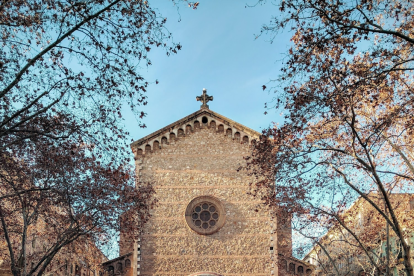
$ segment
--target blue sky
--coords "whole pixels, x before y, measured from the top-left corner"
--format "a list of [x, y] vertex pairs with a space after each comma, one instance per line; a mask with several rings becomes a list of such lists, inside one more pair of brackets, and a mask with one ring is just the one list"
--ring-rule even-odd
[[[289, 33], [281, 34], [272, 45], [269, 41], [269, 37], [263, 36], [255, 40], [256, 35], [260, 33], [261, 26], [271, 20], [272, 15], [277, 16], [278, 8], [270, 3], [253, 7], [245, 7], [256, 4], [256, 0], [241, 1], [237, 0], [201, 0], [198, 9], [194, 10], [184, 5], [174, 6], [171, 0], [156, 0], [150, 4], [157, 7], [160, 13], [167, 18], [167, 27], [172, 34], [175, 42], [179, 42], [184, 47], [177, 54], [169, 57], [162, 50], [152, 49], [149, 55], [153, 65], [147, 68], [143, 67], [139, 72], [152, 84], [147, 88], [148, 104], [143, 110], [148, 114], [143, 121], [148, 127], [143, 129], [139, 128], [136, 119], [127, 107], [123, 110], [126, 129], [130, 132], [132, 140], [137, 140], [198, 110], [201, 104], [194, 99], [202, 93], [203, 88], [207, 88], [207, 93], [215, 98], [209, 103], [210, 109], [255, 130], [259, 131], [275, 122], [281, 122], [280, 112], [271, 109], [265, 116], [264, 103], [270, 101], [273, 95], [262, 90], [262, 86], [278, 76], [283, 56], [287, 52], [290, 41]], [[113, 259], [118, 254], [116, 241], [103, 250]], [[159, 84], [155, 84], [155, 80], [159, 80]]]
[[[258, 131], [281, 119], [279, 112], [270, 111], [268, 115], [264, 115], [264, 103], [272, 100], [272, 95], [262, 90], [262, 86], [278, 76], [283, 55], [287, 50], [290, 42], [288, 33], [281, 34], [272, 45], [269, 41], [269, 37], [263, 36], [255, 40], [255, 35], [259, 34], [262, 25], [269, 22], [272, 16], [278, 14], [278, 8], [270, 3], [253, 7], [247, 7], [247, 5], [254, 5], [256, 1], [247, 0], [246, 2], [233, 0], [224, 1], [212, 0], [201, 1], [198, 9], [194, 10], [182, 4], [175, 7], [172, 1], [158, 0], [152, 3], [167, 20], [167, 27], [172, 34], [175, 42], [179, 42], [184, 47], [177, 54], [169, 57], [160, 49], [151, 50], [150, 56], [153, 66], [141, 68], [139, 72], [145, 76], [148, 81], [152, 83], [148, 88], [148, 105], [143, 109], [148, 115], [143, 121], [148, 127], [140, 130], [136, 120], [126, 108], [124, 112], [126, 129], [131, 133], [131, 138], [137, 140], [161, 128], [198, 110], [201, 104], [194, 99], [202, 93], [202, 89], [206, 88], [208, 94], [214, 96], [214, 101], [209, 103], [210, 109]], [[159, 80], [159, 84], [155, 84], [155, 80]]]

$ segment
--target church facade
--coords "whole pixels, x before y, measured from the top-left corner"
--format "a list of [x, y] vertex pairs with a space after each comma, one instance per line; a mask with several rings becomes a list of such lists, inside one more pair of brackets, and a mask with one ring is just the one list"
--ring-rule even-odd
[[[239, 275], [274, 275], [297, 274], [310, 275], [313, 271], [304, 263], [291, 256], [291, 234], [289, 225], [283, 228], [278, 227], [275, 213], [249, 194], [252, 178], [243, 170], [238, 170], [245, 162], [244, 158], [250, 154], [254, 141], [259, 138], [260, 133], [227, 118], [209, 109], [206, 101], [212, 100], [204, 90], [203, 95], [196, 98], [203, 103], [200, 110], [132, 143], [131, 147], [135, 155], [137, 176], [141, 183], [151, 183], [156, 192], [157, 205], [151, 212], [151, 218], [140, 231], [140, 238], [132, 245], [121, 235], [120, 257], [104, 264], [109, 274], [142, 275], [188, 276]], [[117, 271], [119, 260], [128, 261], [128, 267], [124, 265], [125, 272]]]

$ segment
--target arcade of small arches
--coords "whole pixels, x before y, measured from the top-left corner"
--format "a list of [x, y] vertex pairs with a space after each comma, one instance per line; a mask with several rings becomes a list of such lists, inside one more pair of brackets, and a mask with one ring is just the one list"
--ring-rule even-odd
[[[124, 274], [125, 270], [129, 269], [131, 266], [131, 262], [129, 259], [125, 259], [124, 261], [121, 260], [107, 267], [107, 271], [109, 276], [113, 275]], [[100, 276], [103, 276], [101, 273]]]
[[304, 266], [300, 265], [296, 265], [296, 264], [292, 262], [288, 262], [287, 260], [283, 259], [281, 260], [280, 261], [280, 269], [292, 274], [297, 275], [311, 275], [313, 270], [309, 269], [304, 270]]
[[246, 134], [240, 131], [235, 128], [230, 126], [226, 126], [222, 123], [218, 124], [215, 120], [206, 116], [202, 116], [201, 118], [197, 118], [193, 121], [185, 124], [177, 128], [175, 128], [169, 132], [156, 138], [151, 141], [148, 141], [145, 145], [141, 145], [136, 151], [136, 155], [140, 155], [161, 149], [163, 144], [168, 144], [176, 139], [183, 137], [192, 133], [193, 132], [203, 128], [215, 129], [217, 133], [221, 133], [237, 142], [244, 144], [252, 144], [256, 141]]

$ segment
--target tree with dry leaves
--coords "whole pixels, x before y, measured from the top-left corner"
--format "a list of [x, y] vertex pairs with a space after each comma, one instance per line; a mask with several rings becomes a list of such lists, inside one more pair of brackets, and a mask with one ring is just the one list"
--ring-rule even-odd
[[[0, 174], [0, 237], [0, 258], [10, 267], [13, 275], [41, 275], [60, 264], [71, 262], [70, 255], [80, 256], [77, 252], [86, 245], [100, 246], [112, 240], [113, 234], [120, 230], [122, 213], [129, 212], [135, 214], [127, 219], [135, 223], [123, 223], [123, 230], [127, 230], [133, 235], [135, 229], [145, 222], [152, 204], [151, 198], [152, 190], [150, 186], [135, 187], [133, 170], [125, 165], [110, 167], [100, 162], [93, 148], [86, 144], [80, 145], [67, 140], [54, 145], [49, 139], [41, 138], [30, 146], [26, 143], [21, 143], [26, 154], [21, 154], [23, 149], [12, 148], [20, 154], [4, 153], [0, 156], [2, 167]], [[101, 260], [94, 253], [82, 259], [94, 270], [98, 270]]]
[[[134, 170], [129, 164], [131, 155], [127, 139], [128, 134], [121, 126], [123, 106], [129, 106], [139, 120], [146, 115], [139, 108], [146, 103], [146, 94], [148, 83], [139, 72], [139, 68], [152, 65], [148, 53], [155, 47], [163, 48], [167, 55], [176, 53], [182, 47], [173, 41], [170, 33], [165, 27], [166, 20], [152, 8], [149, 1], [133, 0], [64, 0], [10, 0], [0, 2], [1, 49], [0, 54], [0, 213], [1, 224], [0, 231], [2, 246], [0, 256], [9, 264], [14, 275], [41, 275], [62, 250], [82, 237], [87, 237], [96, 242], [102, 242], [119, 229], [119, 215], [128, 210], [137, 214], [136, 219], [141, 223], [145, 221], [147, 211], [150, 206], [151, 187], [139, 189], [134, 180]], [[38, 235], [47, 240], [42, 250], [29, 251], [29, 241]], [[182, 0], [192, 8], [197, 8], [198, 4]], [[136, 225], [134, 220], [122, 224], [129, 226]]]
[[[163, 47], [167, 54], [176, 53], [182, 46], [171, 42], [171, 35], [165, 27], [166, 20], [153, 10], [147, 1], [120, 0], [108, 1], [31, 1], [14, 0], [0, 2], [0, 25], [2, 29], [2, 47], [0, 51], [0, 129], [1, 149], [5, 149], [13, 143], [41, 135], [49, 136], [54, 139], [66, 138], [76, 131], [71, 123], [63, 121], [59, 123], [66, 125], [67, 130], [57, 135], [49, 132], [51, 119], [39, 120], [60, 111], [66, 116], [72, 116], [82, 128], [82, 135], [97, 141], [96, 136], [118, 137], [122, 140], [126, 133], [118, 125], [121, 109], [124, 104], [129, 105], [138, 117], [142, 118], [145, 114], [139, 111], [139, 107], [146, 104], [146, 92], [148, 83], [138, 72], [139, 67], [152, 65], [147, 53], [154, 47]], [[106, 149], [122, 151], [126, 148], [106, 145]]]
[[[324, 229], [325, 234], [321, 237], [314, 235], [311, 236], [314, 240], [315, 245], [306, 255], [304, 259], [309, 262], [317, 266], [319, 270], [324, 274], [354, 275], [365, 274], [385, 274], [387, 263], [391, 275], [405, 275], [405, 270], [402, 261], [402, 248], [399, 239], [392, 233], [387, 234], [387, 229], [385, 221], [377, 211], [365, 200], [361, 196], [348, 209], [339, 215], [328, 229]], [[414, 241], [414, 234], [412, 230], [414, 227], [414, 195], [405, 193], [397, 194], [393, 193], [389, 197], [397, 217], [404, 229], [408, 229], [406, 238], [410, 244]], [[372, 200], [380, 206], [383, 199], [378, 193], [373, 193], [369, 195]], [[321, 224], [314, 225], [321, 230]], [[330, 215], [333, 219], [336, 214]]]
[[[405, 0], [385, 1], [354, 1], [286, 0], [279, 3], [280, 14], [262, 28], [262, 34], [270, 35], [273, 40], [281, 30], [292, 30], [292, 45], [286, 57], [281, 74], [276, 84], [266, 84], [275, 92], [274, 107], [285, 112], [283, 125], [267, 128], [248, 162], [255, 173], [263, 177], [255, 185], [257, 192], [267, 203], [287, 210], [297, 218], [293, 225], [298, 231], [316, 242], [324, 230], [338, 224], [345, 226], [343, 215], [349, 206], [359, 197], [366, 201], [383, 221], [380, 231], [388, 223], [391, 236], [395, 237], [402, 247], [404, 270], [406, 275], [413, 275], [412, 250], [407, 238], [411, 235], [410, 230], [404, 227], [404, 218], [395, 213], [397, 207], [390, 199], [391, 194], [411, 192], [414, 184], [413, 144], [414, 116], [413, 70], [414, 4]], [[349, 228], [352, 241], [367, 258], [373, 268], [369, 273], [375, 274], [387, 269], [387, 262], [375, 262], [366, 243], [375, 236], [359, 236]]]

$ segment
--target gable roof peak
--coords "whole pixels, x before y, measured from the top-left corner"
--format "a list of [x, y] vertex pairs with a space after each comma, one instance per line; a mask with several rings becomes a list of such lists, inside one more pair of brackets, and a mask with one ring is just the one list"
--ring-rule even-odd
[[151, 151], [154, 147], [156, 148], [164, 143], [168, 143], [170, 139], [178, 139], [181, 137], [187, 136], [188, 128], [191, 132], [198, 128], [202, 129], [205, 128], [214, 129], [216, 133], [228, 136], [230, 132], [232, 140], [240, 140], [241, 143], [249, 143], [259, 138], [261, 134], [258, 132], [217, 113], [207, 108], [201, 108], [201, 109], [181, 119], [158, 130], [132, 143], [131, 147], [133, 151], [146, 152], [147, 148]]

